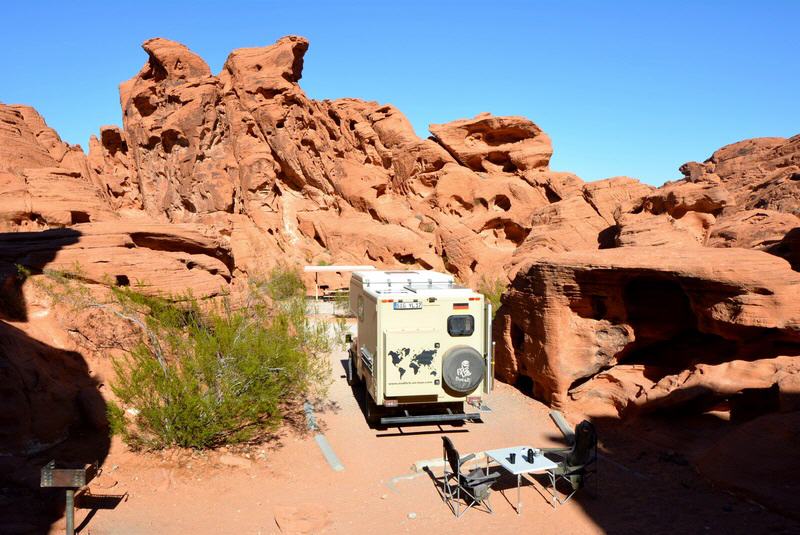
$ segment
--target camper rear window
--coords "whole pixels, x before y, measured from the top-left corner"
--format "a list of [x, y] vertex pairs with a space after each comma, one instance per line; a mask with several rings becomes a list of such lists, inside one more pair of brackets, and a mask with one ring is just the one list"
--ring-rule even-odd
[[447, 324], [448, 332], [450, 336], [458, 337], [459, 336], [471, 336], [474, 331], [474, 317], [471, 315], [453, 315], [448, 317]]

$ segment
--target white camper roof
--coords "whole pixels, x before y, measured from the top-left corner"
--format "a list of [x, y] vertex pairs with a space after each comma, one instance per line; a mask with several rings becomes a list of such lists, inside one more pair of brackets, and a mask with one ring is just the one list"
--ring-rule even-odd
[[420, 270], [404, 270], [376, 271], [356, 271], [352, 273], [352, 277], [360, 281], [365, 291], [373, 296], [400, 295], [406, 296], [439, 294], [443, 292], [467, 295], [473, 295], [472, 290], [459, 285], [452, 275], [432, 271]]

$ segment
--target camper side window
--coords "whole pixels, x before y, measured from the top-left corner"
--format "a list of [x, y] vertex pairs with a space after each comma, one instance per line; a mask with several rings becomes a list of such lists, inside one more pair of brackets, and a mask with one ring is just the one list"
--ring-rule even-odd
[[462, 336], [471, 336], [474, 331], [474, 317], [471, 315], [452, 315], [454, 316], [449, 316], [447, 322], [448, 334], [455, 337]]

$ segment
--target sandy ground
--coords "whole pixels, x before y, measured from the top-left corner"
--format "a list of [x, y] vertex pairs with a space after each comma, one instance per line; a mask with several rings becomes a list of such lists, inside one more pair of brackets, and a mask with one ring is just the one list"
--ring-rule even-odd
[[[334, 380], [330, 390], [330, 406], [317, 410], [325, 435], [346, 468], [342, 472], [332, 471], [311, 435], [286, 429], [275, 442], [241, 452], [219, 451], [202, 454], [178, 451], [147, 454], [132, 453], [116, 439], [103, 467], [104, 471], [92, 487], [93, 494], [127, 495], [114, 509], [78, 510], [77, 524], [83, 524], [80, 533], [97, 535], [331, 533], [442, 533], [446, 532], [503, 533], [522, 531], [530, 533], [800, 533], [800, 524], [712, 487], [701, 480], [680, 455], [650, 440], [647, 434], [618, 424], [600, 424], [601, 454], [597, 495], [587, 488], [568, 504], [553, 509], [542, 489], [545, 479], [523, 486], [521, 515], [511, 506], [516, 500], [515, 479], [504, 477], [491, 497], [494, 515], [473, 509], [457, 520], [443, 502], [430, 474], [410, 471], [416, 461], [442, 458], [441, 435], [449, 436], [462, 454], [515, 445], [551, 446], [562, 445], [560, 433], [550, 419], [547, 408], [511, 386], [499, 383], [487, 402], [493, 411], [485, 413], [483, 422], [460, 426], [435, 426], [371, 429], [367, 424], [356, 396], [344, 379], [343, 352], [330, 355]], [[63, 530], [63, 521], [52, 526], [52, 534]]]

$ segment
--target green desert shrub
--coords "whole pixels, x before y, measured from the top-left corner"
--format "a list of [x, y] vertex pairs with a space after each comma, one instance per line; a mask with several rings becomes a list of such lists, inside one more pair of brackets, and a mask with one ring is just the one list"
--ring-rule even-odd
[[493, 314], [497, 314], [496, 313], [501, 304], [501, 297], [507, 287], [507, 283], [502, 279], [489, 279], [484, 276], [481, 279], [478, 285], [478, 290], [492, 305]]
[[287, 413], [296, 410], [306, 397], [323, 392], [329, 374], [326, 356], [333, 342], [324, 323], [314, 324], [306, 318], [303, 285], [298, 273], [288, 268], [277, 268], [266, 281], [251, 282], [248, 297], [237, 307], [226, 298], [214, 304], [201, 302], [190, 295], [167, 299], [146, 296], [128, 288], [112, 288], [119, 308], [142, 319], [145, 336], [127, 355], [114, 361], [116, 379], [111, 386], [122, 407], [128, 408], [126, 416], [116, 407], [109, 411], [115, 429], [134, 447], [157, 448], [172, 446], [204, 448], [258, 439], [275, 428]]
[[270, 298], [276, 301], [285, 301], [294, 298], [302, 298], [305, 294], [305, 286], [299, 273], [295, 268], [284, 266], [276, 266], [270, 273], [269, 278], [265, 281], [251, 284], [251, 290], [253, 286], [259, 289], [266, 288], [266, 292]]

